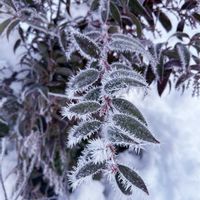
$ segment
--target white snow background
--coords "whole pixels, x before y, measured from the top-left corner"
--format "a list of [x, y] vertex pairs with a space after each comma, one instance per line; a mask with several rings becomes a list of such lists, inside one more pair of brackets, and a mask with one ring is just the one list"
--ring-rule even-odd
[[[182, 95], [177, 91], [172, 90], [170, 93], [166, 90], [161, 98], [157, 95], [156, 88], [153, 84], [148, 94], [144, 99], [142, 95], [134, 93], [128, 93], [127, 98], [135, 104], [142, 112], [146, 118], [151, 129], [154, 134], [159, 140], [161, 144], [148, 150], [141, 159], [132, 155], [128, 152], [122, 156], [125, 161], [131, 162], [132, 166], [137, 169], [139, 173], [145, 181], [147, 183], [150, 194], [149, 200], [200, 200], [200, 130], [199, 126], [200, 120], [200, 98], [193, 98], [191, 95], [191, 91], [187, 91]], [[105, 200], [104, 191], [107, 186], [99, 182], [91, 180], [90, 183], [81, 185], [71, 196], [70, 200]], [[16, 37], [14, 33], [9, 43], [6, 38], [0, 38], [0, 58], [1, 62], [5, 62], [14, 66], [17, 62], [18, 56], [14, 55], [12, 51], [13, 42]], [[16, 164], [16, 157], [14, 152], [10, 152], [1, 164], [4, 178]], [[13, 173], [5, 182], [6, 188], [9, 195], [11, 194], [13, 184], [15, 180], [15, 176]], [[0, 200], [4, 200], [1, 186], [0, 188]], [[164, 41], [170, 34], [169, 34], [163, 38], [159, 39]], [[111, 196], [109, 200], [113, 200]]]

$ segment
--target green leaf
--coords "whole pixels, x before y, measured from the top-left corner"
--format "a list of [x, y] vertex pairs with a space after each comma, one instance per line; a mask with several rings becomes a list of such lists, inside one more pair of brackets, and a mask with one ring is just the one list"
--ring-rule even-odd
[[116, 109], [121, 113], [133, 116], [137, 118], [146, 125], [147, 125], [147, 123], [144, 118], [140, 111], [130, 102], [124, 99], [119, 98], [116, 98], [112, 99], [112, 104], [114, 107]]
[[122, 193], [126, 195], [132, 195], [131, 187], [130, 186], [127, 188], [124, 183], [121, 179], [120, 173], [118, 171], [115, 175], [115, 179], [118, 186]]
[[95, 164], [92, 162], [88, 162], [90, 163], [87, 163], [79, 169], [78, 168], [78, 172], [76, 174], [76, 179], [80, 179], [94, 174], [98, 172], [104, 168], [105, 167], [105, 163], [101, 163]]
[[154, 26], [154, 22], [152, 16], [150, 15], [152, 14], [148, 12], [143, 6], [140, 2], [139, 0], [129, 0], [129, 5], [130, 11], [136, 15], [136, 16], [140, 16], [140, 15], [144, 16], [147, 21], [148, 22], [150, 26]]
[[144, 124], [139, 121], [135, 118], [124, 114], [115, 114], [112, 119], [114, 123], [120, 130], [124, 131], [131, 136], [133, 136], [138, 139], [148, 142], [157, 143], [159, 143], [154, 137]]
[[138, 80], [144, 83], [145, 85], [146, 81], [145, 78], [140, 74], [136, 71], [134, 70], [118, 70], [111, 72], [109, 76], [111, 77], [109, 78], [121, 78], [125, 77], [129, 78], [127, 77], [132, 78]]
[[72, 71], [67, 67], [57, 67], [56, 66], [55, 73], [58, 74], [68, 77], [72, 74]]
[[200, 24], [200, 14], [196, 13], [193, 13], [192, 15]]
[[91, 11], [95, 11], [99, 8], [100, 4], [100, 0], [93, 0], [91, 4], [90, 9]]
[[0, 119], [0, 138], [3, 137], [7, 136], [7, 135], [9, 132], [9, 127], [4, 121]]
[[132, 70], [131, 67], [128, 66], [121, 63], [115, 62], [116, 63], [112, 63], [111, 66], [112, 69], [121, 70]]
[[107, 137], [109, 141], [111, 141], [113, 144], [121, 146], [125, 146], [136, 145], [139, 144], [132, 139], [132, 138], [127, 135], [126, 135], [120, 130], [116, 128], [110, 127], [108, 127], [106, 134]]
[[100, 128], [101, 124], [101, 122], [96, 120], [92, 121], [89, 121], [81, 123], [80, 125], [72, 128], [69, 134], [68, 139], [68, 146], [71, 147], [72, 147], [81, 141], [81, 140], [86, 139], [89, 137]]
[[101, 97], [101, 89], [102, 88], [99, 87], [95, 88], [91, 90], [84, 96], [84, 100], [97, 101], [99, 101]]
[[145, 45], [138, 39], [135, 38], [128, 35], [122, 34], [114, 34], [112, 35], [112, 39], [109, 43], [109, 48], [113, 51], [115, 51], [121, 53], [127, 53], [125, 52], [136, 53], [137, 55], [141, 55], [151, 63], [154, 68], [157, 64], [157, 62], [155, 58], [151, 55], [149, 51], [145, 49]]
[[121, 17], [120, 12], [116, 4], [112, 2], [110, 2], [110, 11], [112, 16], [116, 22], [118, 22], [119, 25], [121, 25]]
[[78, 49], [82, 55], [89, 59], [93, 58], [98, 59], [100, 56], [101, 51], [100, 50], [96, 44], [88, 37], [82, 34], [78, 33], [74, 33], [74, 37], [76, 44], [77, 42], [78, 48]]
[[109, 17], [110, 9], [110, 0], [101, 0], [100, 10], [101, 16], [102, 21], [105, 23], [106, 23]]
[[87, 70], [83, 70], [78, 73], [75, 77], [71, 77], [73, 78], [69, 81], [69, 87], [72, 88], [74, 89], [72, 90], [76, 90], [80, 91], [86, 89], [90, 86], [95, 82], [96, 82], [99, 77], [99, 71], [95, 69], [85, 69]]
[[121, 179], [125, 179], [124, 178], [133, 185], [138, 188], [145, 192], [146, 194], [150, 194], [149, 193], [145, 184], [141, 177], [134, 171], [128, 167], [127, 167], [123, 165], [118, 165], [119, 172], [117, 172], [121, 174], [119, 175], [122, 175], [123, 178]]
[[7, 33], [7, 38], [9, 39], [10, 34], [18, 24], [19, 24], [20, 20], [15, 20], [11, 22], [7, 29], [6, 35]]
[[88, 102], [84, 102], [78, 103], [69, 107], [68, 110], [70, 113], [80, 115], [85, 115], [93, 113], [97, 111], [101, 108], [101, 105], [98, 103], [94, 101], [86, 101]]
[[112, 94], [116, 92], [120, 91], [124, 89], [126, 89], [130, 87], [146, 87], [146, 83], [143, 83], [142, 81], [134, 79], [134, 78], [125, 77], [123, 78], [116, 78], [112, 79], [105, 83], [104, 87], [104, 91], [108, 94]]
[[0, 24], [0, 35], [3, 33], [8, 26], [12, 20], [12, 18], [9, 18], [7, 19]]
[[132, 13], [128, 13], [128, 15], [131, 19], [132, 21], [136, 26], [137, 36], [140, 37], [142, 36], [142, 26], [140, 20]]

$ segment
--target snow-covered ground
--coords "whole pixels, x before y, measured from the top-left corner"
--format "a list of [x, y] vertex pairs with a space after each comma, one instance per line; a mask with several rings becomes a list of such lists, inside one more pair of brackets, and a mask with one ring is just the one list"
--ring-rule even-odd
[[143, 159], [139, 164], [141, 171], [141, 173], [149, 186], [150, 196], [150, 200], [196, 200], [200, 199], [200, 193], [198, 192], [200, 189], [200, 159], [199, 155], [200, 151], [200, 131], [199, 127], [200, 113], [200, 98], [191, 98], [191, 92], [189, 91], [181, 96], [179, 92], [173, 91], [169, 94], [165, 93], [161, 98], [156, 94], [156, 89], [152, 89], [152, 91], [145, 97], [143, 101], [133, 95], [129, 97], [143, 112], [146, 117], [151, 129], [160, 141], [161, 142], [160, 147], [155, 147], [147, 152]]

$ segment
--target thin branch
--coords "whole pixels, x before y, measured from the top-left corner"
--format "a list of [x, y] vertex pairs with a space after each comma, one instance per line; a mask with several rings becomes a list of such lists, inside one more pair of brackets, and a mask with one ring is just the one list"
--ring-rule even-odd
[[50, 96], [61, 97], [59, 98], [64, 98], [68, 99], [68, 96], [67, 96], [63, 94], [55, 93], [50, 92], [48, 93]]
[[1, 151], [0, 164], [1, 162], [0, 169], [0, 180], [2, 187], [4, 195], [5, 200], [8, 200], [8, 197], [5, 186], [2, 174], [2, 167], [3, 159], [5, 154], [6, 148], [6, 138], [3, 138], [1, 144]]
[[17, 192], [15, 194], [13, 198], [11, 199], [13, 200], [17, 200], [18, 198], [21, 194], [24, 189], [24, 187], [25, 187], [28, 180], [32, 172], [37, 159], [37, 154], [36, 154], [31, 161], [30, 166], [27, 173], [26, 174], [24, 180], [21, 185]]

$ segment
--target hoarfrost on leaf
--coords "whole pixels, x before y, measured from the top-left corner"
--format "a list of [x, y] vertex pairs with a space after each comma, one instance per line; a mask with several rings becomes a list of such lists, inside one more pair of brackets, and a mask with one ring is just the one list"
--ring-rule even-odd
[[77, 126], [73, 127], [69, 133], [68, 140], [68, 146], [71, 147], [75, 145], [81, 141], [81, 140], [86, 139], [89, 137], [99, 129], [101, 125], [101, 122], [96, 120], [92, 121], [90, 121], [84, 122], [80, 124]]
[[137, 118], [146, 125], [147, 125], [147, 123], [144, 118], [140, 111], [130, 102], [127, 100], [120, 98], [116, 98], [112, 99], [112, 104], [116, 110], [117, 110], [121, 113], [129, 115]]
[[155, 143], [159, 143], [154, 137], [145, 125], [135, 118], [124, 114], [114, 114], [112, 118], [113, 122], [117, 128], [118, 127], [121, 130], [126, 132], [127, 134], [136, 138], [137, 139], [142, 140], [148, 142]]
[[74, 116], [77, 117], [86, 117], [93, 113], [97, 112], [101, 107], [101, 106], [98, 102], [94, 101], [84, 101], [86, 102], [82, 102], [72, 105], [71, 104], [68, 108], [66, 107], [63, 108], [62, 114], [64, 117], [68, 117], [70, 118]]
[[106, 135], [107, 139], [115, 145], [122, 146], [132, 146], [134, 147], [139, 144], [137, 142], [133, 140], [134, 139], [125, 134], [120, 130], [115, 127], [108, 127], [107, 130]]
[[128, 77], [122, 77], [120, 78], [115, 78], [110, 80], [106, 82], [105, 81], [104, 87], [104, 91], [108, 94], [113, 94], [117, 92], [119, 92], [125, 89], [127, 89], [131, 87], [139, 87], [144, 88], [146, 87], [146, 83], [143, 82], [143, 81]]
[[98, 71], [94, 69], [87, 69], [85, 70], [81, 70], [76, 76], [72, 77], [68, 84], [70, 89], [76, 91], [82, 91], [86, 89], [94, 83], [96, 82], [99, 77], [99, 71]]
[[103, 88], [99, 87], [96, 87], [98, 88], [94, 88], [90, 90], [84, 95], [83, 100], [95, 101], [99, 101], [101, 97], [101, 89]]
[[[141, 177], [134, 171], [128, 167], [123, 165], [118, 165], [118, 169], [119, 169], [116, 179], [120, 180], [120, 181], [124, 187], [122, 188], [125, 188], [125, 194], [129, 194], [130, 196], [134, 190], [134, 186], [140, 189], [147, 194], [149, 194], [149, 193], [145, 184]], [[123, 191], [121, 187], [120, 189]]]
[[99, 48], [94, 41], [92, 41], [89, 37], [78, 32], [74, 32], [73, 34], [75, 42], [76, 42], [77, 50], [79, 50], [81, 54], [85, 57], [89, 59], [98, 59], [100, 57], [101, 53], [100, 49]]

